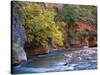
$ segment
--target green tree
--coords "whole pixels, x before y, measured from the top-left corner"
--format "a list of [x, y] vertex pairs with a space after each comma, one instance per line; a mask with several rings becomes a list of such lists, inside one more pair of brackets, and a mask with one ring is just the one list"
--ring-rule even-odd
[[79, 12], [77, 12], [77, 11], [73, 5], [72, 6], [70, 5], [66, 5], [62, 8], [61, 13], [61, 14], [63, 18], [64, 22], [66, 22], [68, 26], [68, 29], [70, 29], [76, 21], [78, 21], [79, 16]]
[[[74, 27], [75, 23], [79, 20], [79, 16], [80, 16], [79, 12], [75, 9], [76, 7], [72, 5], [63, 5], [65, 6], [61, 9], [63, 10], [60, 10], [60, 13], [62, 17], [61, 17], [64, 22], [66, 23], [66, 27], [67, 27], [65, 31], [67, 32], [65, 34], [69, 35], [68, 36], [66, 43], [71, 43], [72, 40], [75, 40], [76, 37], [74, 36], [76, 35]], [[66, 39], [65, 38], [65, 40], [66, 40]]]
[[84, 7], [84, 5], [80, 5], [79, 7], [78, 5], [77, 11], [80, 12], [80, 19], [82, 20], [90, 23], [96, 25], [97, 21], [97, 8], [94, 6], [85, 5]]

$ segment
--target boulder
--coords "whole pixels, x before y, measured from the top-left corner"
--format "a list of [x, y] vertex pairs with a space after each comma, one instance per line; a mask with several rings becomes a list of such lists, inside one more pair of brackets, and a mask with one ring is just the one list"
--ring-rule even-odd
[[27, 61], [27, 57], [25, 52], [23, 48], [24, 47], [22, 47], [18, 44], [17, 43], [13, 43], [12, 54], [13, 59], [12, 57], [13, 62], [12, 60], [13, 65], [14, 64], [18, 64], [22, 62], [20, 61]]

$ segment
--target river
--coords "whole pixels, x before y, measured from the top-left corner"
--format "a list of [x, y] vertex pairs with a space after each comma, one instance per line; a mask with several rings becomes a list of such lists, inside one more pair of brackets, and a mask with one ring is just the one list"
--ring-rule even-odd
[[[66, 49], [62, 49], [57, 51], [51, 52], [50, 53], [36, 56], [34, 56], [30, 59], [28, 59], [28, 61], [17, 66], [12, 66], [12, 70], [14, 74], [30, 73], [37, 73], [52, 72], [57, 72], [68, 71], [83, 70], [90, 70], [97, 69], [97, 48], [95, 47], [93, 48], [76, 48]], [[68, 63], [67, 64], [67, 65], [64, 64]]]

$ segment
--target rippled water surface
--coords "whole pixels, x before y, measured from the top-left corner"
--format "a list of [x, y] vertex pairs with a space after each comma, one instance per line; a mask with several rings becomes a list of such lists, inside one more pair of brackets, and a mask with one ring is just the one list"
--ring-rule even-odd
[[[34, 73], [49, 72], [57, 72], [66, 71], [81, 70], [86, 70], [97, 69], [97, 48], [92, 48], [76, 49], [75, 48], [73, 49], [61, 50], [49, 53], [49, 54], [42, 55], [36, 56], [32, 56], [34, 57], [30, 59], [25, 63], [23, 64], [19, 64], [21, 65], [15, 67], [14, 65], [13, 69], [13, 73]], [[67, 65], [65, 65], [63, 64], [67, 63]]]

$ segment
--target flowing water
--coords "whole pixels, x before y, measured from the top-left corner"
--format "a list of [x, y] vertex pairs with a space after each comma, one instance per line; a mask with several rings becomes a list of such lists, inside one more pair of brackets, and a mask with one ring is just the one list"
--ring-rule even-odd
[[[97, 69], [97, 48], [84, 48], [80, 49], [72, 48], [74, 49], [70, 49], [64, 50], [66, 49], [62, 50], [64, 49], [58, 51], [52, 52], [44, 55], [34, 56], [25, 63], [21, 63], [20, 65], [15, 67], [16, 66], [12, 66], [13, 70], [13, 73], [36, 73], [51, 72], [56, 72], [67, 71], [82, 70], [86, 70]], [[67, 65], [64, 64], [68, 63], [67, 64]]]

